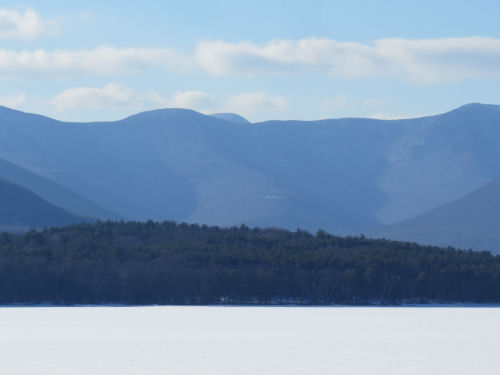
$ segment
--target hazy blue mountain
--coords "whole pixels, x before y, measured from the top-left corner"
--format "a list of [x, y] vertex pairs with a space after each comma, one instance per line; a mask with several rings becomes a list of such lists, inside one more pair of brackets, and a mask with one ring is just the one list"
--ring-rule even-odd
[[472, 104], [444, 114], [408, 120], [340, 119], [313, 121], [271, 121], [253, 124], [234, 122], [184, 109], [167, 109], [144, 112], [119, 121], [96, 123], [68, 123], [0, 107], [0, 157], [54, 182], [105, 209], [131, 219], [164, 219], [222, 225], [254, 225], [312, 229], [323, 228], [338, 234], [359, 234], [372, 228], [405, 220], [457, 199], [500, 176], [500, 106]]
[[251, 124], [248, 120], [241, 116], [237, 114], [233, 113], [214, 113], [216, 114], [211, 114], [210, 116], [228, 121], [230, 122], [242, 124]]
[[372, 233], [374, 236], [417, 242], [423, 244], [445, 246], [451, 246], [463, 249], [476, 249], [489, 250], [496, 253], [500, 253], [500, 180], [494, 180], [468, 194], [464, 197], [429, 211], [414, 218], [390, 225]]
[[397, 222], [425, 212], [442, 204], [460, 198], [494, 178], [500, 177], [500, 166], [498, 162], [500, 155], [500, 106], [475, 104], [470, 104], [445, 114], [421, 119], [417, 126], [414, 120], [396, 121], [407, 130], [385, 151], [386, 165], [383, 172], [378, 178], [378, 184], [387, 197], [387, 201], [377, 212], [377, 217], [385, 224]]
[[30, 191], [19, 185], [8, 182], [4, 180], [0, 180], [0, 230], [20, 231], [32, 228], [41, 228], [67, 225], [73, 223], [80, 223], [84, 221], [93, 221], [93, 220], [74, 215], [56, 206], [49, 203]]
[[54, 182], [18, 166], [6, 160], [0, 159], [0, 179], [23, 186], [47, 201], [68, 211], [80, 214], [86, 216], [104, 220], [109, 219], [120, 219], [120, 217], [112, 212], [98, 206], [89, 200], [73, 192]]

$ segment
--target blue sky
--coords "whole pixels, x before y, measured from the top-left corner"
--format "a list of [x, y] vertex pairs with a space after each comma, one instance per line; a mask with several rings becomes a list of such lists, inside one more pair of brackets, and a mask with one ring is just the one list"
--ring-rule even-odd
[[240, 113], [253, 121], [272, 119], [316, 119], [334, 117], [353, 117], [398, 118], [440, 113], [470, 102], [500, 103], [500, 29], [497, 22], [500, 6], [498, 1], [352, 1], [256, 1], [247, 3], [232, 1], [88, 1], [82, 2], [38, 1], [21, 4], [17, 1], [3, 1], [0, 7], [0, 104], [65, 120], [81, 121], [118, 119], [143, 110], [165, 107], [187, 107], [206, 113], [228, 111]]

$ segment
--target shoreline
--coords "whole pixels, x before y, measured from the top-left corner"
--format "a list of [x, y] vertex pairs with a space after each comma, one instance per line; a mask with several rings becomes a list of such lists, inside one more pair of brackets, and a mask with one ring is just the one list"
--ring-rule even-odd
[[500, 308], [500, 303], [425, 303], [423, 304], [366, 304], [358, 305], [354, 304], [350, 305], [346, 304], [321, 304], [317, 305], [295, 304], [147, 304], [143, 305], [129, 304], [39, 304], [10, 304], [0, 305], [0, 309], [13, 308], [127, 308], [170, 307], [202, 307], [225, 308], [314, 308], [404, 308]]

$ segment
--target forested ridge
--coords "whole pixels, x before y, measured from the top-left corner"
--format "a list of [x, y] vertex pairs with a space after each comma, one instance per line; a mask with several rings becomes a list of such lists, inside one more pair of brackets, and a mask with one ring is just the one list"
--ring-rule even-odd
[[447, 302], [500, 302], [500, 257], [488, 253], [423, 246], [412, 243], [367, 239], [363, 237], [337, 237], [320, 230], [315, 234], [299, 230], [294, 232], [277, 229], [253, 229], [245, 226], [226, 228], [168, 222], [103, 222], [75, 225], [19, 235], [0, 233], [0, 303], [102, 304], [106, 303], [129, 304], [270, 304], [283, 303], [306, 304], [376, 304]]

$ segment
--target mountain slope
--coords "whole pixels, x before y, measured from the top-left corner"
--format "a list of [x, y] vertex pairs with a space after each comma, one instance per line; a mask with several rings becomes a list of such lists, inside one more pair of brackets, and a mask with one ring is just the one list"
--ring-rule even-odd
[[460, 198], [491, 180], [500, 177], [500, 165], [497, 161], [500, 157], [500, 105], [469, 104], [442, 115], [425, 118], [416, 126], [414, 120], [405, 120], [397, 121], [398, 125], [405, 127], [404, 131], [385, 151], [386, 167], [377, 180], [387, 199], [384, 205], [377, 210], [377, 217], [383, 224], [390, 224], [410, 218], [446, 203]]
[[32, 228], [43, 228], [57, 226], [61, 226], [73, 223], [79, 223], [85, 221], [93, 221], [72, 214], [49, 203], [30, 191], [18, 185], [8, 182], [4, 180], [0, 180], [0, 230], [20, 230]]
[[467, 249], [471, 248], [489, 250], [500, 255], [500, 180], [494, 180], [468, 194], [462, 198], [444, 205], [411, 219], [385, 227], [373, 233], [375, 236], [398, 240], [412, 241], [424, 244], [444, 246], [452, 246], [458, 248]]
[[111, 212], [96, 205], [87, 199], [65, 188], [60, 185], [16, 165], [6, 160], [0, 159], [0, 179], [2, 179], [22, 186], [49, 202], [68, 211], [77, 213], [86, 216], [104, 220], [110, 219], [120, 219], [119, 216]]

